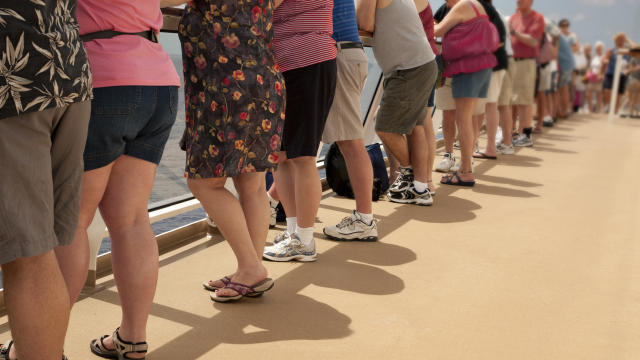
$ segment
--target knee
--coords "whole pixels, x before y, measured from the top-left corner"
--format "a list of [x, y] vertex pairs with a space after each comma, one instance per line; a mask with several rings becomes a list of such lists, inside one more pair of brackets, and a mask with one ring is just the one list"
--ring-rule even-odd
[[253, 173], [251, 174], [242, 174], [235, 178], [234, 179], [234, 185], [236, 189], [241, 196], [254, 196], [262, 194], [262, 195], [266, 195], [266, 187], [264, 173]]
[[226, 178], [217, 178], [213, 179], [187, 179], [187, 185], [191, 192], [197, 197], [204, 192], [218, 189], [223, 188], [226, 182]]

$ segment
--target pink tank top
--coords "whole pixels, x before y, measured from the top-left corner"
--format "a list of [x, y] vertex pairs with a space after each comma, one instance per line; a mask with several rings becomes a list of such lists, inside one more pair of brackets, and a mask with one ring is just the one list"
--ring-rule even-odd
[[[134, 35], [122, 35], [109, 39], [95, 40], [83, 43], [88, 55], [93, 76], [93, 84], [94, 88], [117, 86], [180, 86], [180, 81], [174, 65], [169, 56], [159, 43], [154, 43], [140, 36]], [[91, 33], [103, 30], [114, 30], [122, 32], [139, 32], [152, 29], [158, 32], [162, 25], [162, 17], [159, 0], [78, 0], [77, 7], [77, 16], [81, 34]]]
[[430, 3], [429, 3], [427, 7], [421, 12], [419, 14], [424, 30], [430, 45], [434, 54], [438, 55], [439, 51], [436, 44], [434, 30], [434, 18]]

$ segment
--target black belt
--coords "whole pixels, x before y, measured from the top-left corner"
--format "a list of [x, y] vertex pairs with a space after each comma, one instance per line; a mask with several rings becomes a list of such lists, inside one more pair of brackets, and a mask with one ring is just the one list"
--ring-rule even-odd
[[351, 49], [358, 48], [363, 49], [363, 44], [360, 42], [339, 42], [341, 43], [336, 42], [336, 47], [338, 47], [340, 49]]
[[98, 39], [109, 39], [117, 36], [124, 35], [135, 35], [140, 36], [146, 39], [155, 43], [158, 43], [158, 37], [156, 32], [152, 30], [142, 31], [143, 32], [129, 33], [121, 32], [113, 30], [106, 30], [85, 34], [80, 36], [81, 41], [86, 42]]
[[515, 61], [533, 60], [537, 59], [535, 58], [514, 58]]

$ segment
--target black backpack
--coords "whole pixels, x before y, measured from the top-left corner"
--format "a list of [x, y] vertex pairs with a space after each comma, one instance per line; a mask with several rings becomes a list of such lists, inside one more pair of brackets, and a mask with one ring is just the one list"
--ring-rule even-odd
[[[340, 196], [348, 197], [354, 199], [354, 194], [350, 182], [344, 158], [337, 145], [332, 143], [326, 155], [325, 159], [326, 177], [328, 184], [334, 192]], [[374, 176], [372, 192], [372, 200], [376, 201], [389, 189], [389, 180], [383, 155], [379, 144], [375, 143], [366, 147], [373, 166]]]

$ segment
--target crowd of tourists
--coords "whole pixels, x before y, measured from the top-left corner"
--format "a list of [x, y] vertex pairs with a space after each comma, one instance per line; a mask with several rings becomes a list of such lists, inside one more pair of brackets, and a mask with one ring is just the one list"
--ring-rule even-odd
[[[327, 238], [340, 241], [376, 241], [378, 237], [372, 202], [373, 170], [364, 139], [360, 101], [369, 66], [360, 36], [372, 36], [374, 56], [384, 76], [384, 88], [374, 127], [389, 159], [392, 183], [387, 194], [389, 202], [432, 206], [436, 190], [432, 170], [446, 173], [439, 181], [444, 186], [474, 187], [473, 158], [490, 159], [515, 154], [514, 147], [533, 147], [533, 134], [586, 105], [588, 111], [602, 112], [611, 92], [616, 61], [625, 61], [621, 92], [627, 87], [632, 110], [640, 100], [640, 63], [616, 52], [630, 43], [623, 33], [615, 36], [616, 49], [605, 52], [603, 43], [594, 44], [595, 55], [569, 31], [569, 21], [561, 20], [559, 27], [532, 9], [533, 0], [517, 0], [517, 11], [507, 19], [492, 6], [491, 0], [448, 0], [434, 12], [428, 0], [195, 0], [186, 5], [178, 30], [183, 52], [184, 83], [157, 39], [164, 19], [159, 8], [184, 4], [186, 0], [41, 0], [11, 1], [0, 9], [0, 177], [0, 258], [9, 323], [14, 340], [0, 347], [0, 359], [42, 360], [65, 359], [62, 348], [71, 310], [86, 280], [89, 258], [88, 229], [98, 209], [110, 233], [112, 266], [122, 308], [122, 321], [114, 333], [89, 342], [92, 353], [108, 359], [142, 359], [147, 351], [146, 326], [158, 279], [158, 247], [146, 210], [155, 174], [178, 111], [178, 88], [185, 88], [186, 127], [180, 146], [186, 153], [185, 174], [188, 186], [231, 247], [237, 259], [237, 269], [225, 277], [203, 283], [213, 301], [224, 302], [259, 296], [275, 285], [262, 261], [316, 261], [314, 227], [322, 192], [315, 159], [320, 143], [336, 143], [344, 157], [355, 199], [355, 211], [336, 225], [323, 228]], [[435, 107], [443, 111], [444, 157], [435, 165], [436, 140], [431, 116]], [[265, 246], [277, 204], [281, 203], [286, 214], [286, 229]], [[488, 142], [481, 151], [476, 144], [484, 124]], [[265, 172], [274, 172], [275, 183], [265, 192]], [[238, 197], [224, 186], [232, 178]]]

